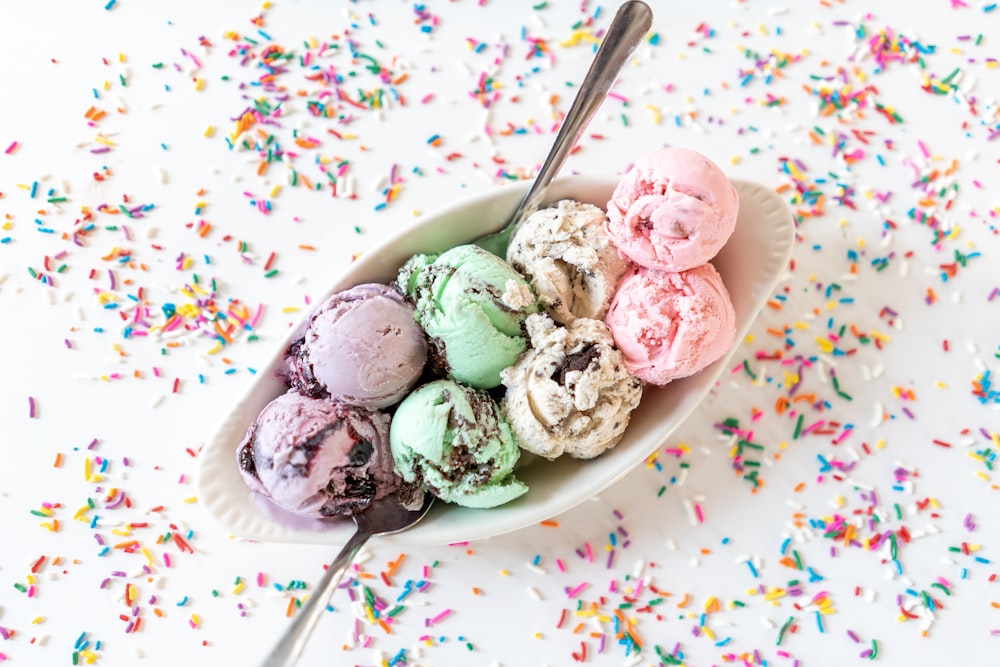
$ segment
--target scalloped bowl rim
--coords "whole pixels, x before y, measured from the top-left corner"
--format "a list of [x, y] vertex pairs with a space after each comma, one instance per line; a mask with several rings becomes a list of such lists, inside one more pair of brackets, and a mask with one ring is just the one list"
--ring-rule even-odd
[[[529, 492], [511, 503], [492, 509], [473, 510], [438, 502], [423, 522], [407, 531], [382, 538], [402, 545], [447, 544], [485, 538], [510, 532], [554, 517], [606, 489], [644, 461], [685, 421], [716, 384], [781, 277], [791, 255], [794, 238], [794, 221], [788, 208], [774, 191], [753, 182], [733, 179], [740, 194], [740, 210], [735, 232], [713, 261], [730, 292], [736, 312], [737, 340], [724, 357], [696, 374], [661, 387], [647, 387], [623, 440], [613, 449], [587, 462], [563, 457], [553, 462], [536, 459], [518, 470], [518, 476], [528, 484]], [[236, 466], [235, 451], [246, 430], [264, 405], [286, 389], [276, 375], [286, 348], [302, 332], [309, 313], [304, 313], [277, 345], [268, 365], [259, 370], [251, 385], [206, 439], [198, 458], [196, 476], [197, 498], [210, 515], [230, 534], [257, 541], [343, 545], [355, 529], [350, 520], [310, 521], [287, 515], [267, 501], [250, 495]], [[362, 282], [392, 280], [399, 265], [415, 252], [438, 252], [497, 229], [530, 185], [523, 181], [469, 197], [424, 216], [395, 235], [374, 246], [341, 272], [324, 296]], [[569, 176], [555, 180], [548, 189], [546, 203], [572, 198], [605, 207], [618, 177]]]

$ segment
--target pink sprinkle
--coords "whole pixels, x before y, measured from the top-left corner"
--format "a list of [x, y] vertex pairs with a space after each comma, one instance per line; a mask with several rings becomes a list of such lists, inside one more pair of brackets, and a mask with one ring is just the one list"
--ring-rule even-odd
[[930, 156], [930, 154], [923, 142], [924, 141], [918, 140], [918, 146], [925, 158]]
[[4, 150], [5, 154], [11, 154], [17, 149], [19, 145], [17, 141], [15, 140]]
[[34, 398], [29, 396], [28, 398], [29, 408], [29, 418], [35, 418], [36, 415], [35, 402]]
[[704, 518], [702, 510], [700, 503], [695, 503], [694, 507], [695, 513], [697, 519], [699, 524], [704, 523]]
[[567, 595], [569, 598], [573, 598], [581, 592], [588, 586], [587, 582], [584, 582], [571, 589], [566, 590]]
[[432, 618], [428, 619], [425, 619], [425, 627], [435, 624], [451, 614], [452, 610], [449, 608], [441, 612]]
[[265, 583], [265, 576], [263, 572], [258, 572], [256, 578], [256, 582], [258, 587], [263, 587]]

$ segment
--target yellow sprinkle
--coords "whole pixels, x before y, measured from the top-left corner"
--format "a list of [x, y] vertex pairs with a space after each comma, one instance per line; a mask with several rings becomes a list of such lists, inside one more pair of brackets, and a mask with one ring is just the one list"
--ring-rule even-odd
[[128, 529], [124, 529], [114, 528], [110, 530], [113, 534], [126, 537], [131, 536], [131, 531]]
[[941, 381], [936, 381], [935, 384], [938, 388], [945, 389], [949, 386], [945, 383]]
[[543, 637], [542, 633], [538, 632], [536, 632], [532, 634], [535, 639], [543, 639]]
[[200, 624], [200, 619], [198, 615], [193, 613], [192, 613], [190, 618], [192, 623], [196, 626]]
[[214, 126], [210, 125], [208, 125], [205, 130], [203, 134], [203, 136], [208, 137], [212, 137], [214, 134], [215, 130]]
[[298, 307], [292, 306], [286, 306], [281, 308], [281, 312], [284, 313], [290, 313], [297, 312], [300, 310]]
[[845, 501], [843, 497], [839, 495], [835, 497], [835, 504], [838, 509], [843, 508]]
[[33, 624], [37, 625], [41, 623], [45, 620], [45, 616], [37, 616], [30, 622]]
[[276, 184], [272, 189], [269, 195], [269, 198], [273, 199], [274, 198], [278, 195], [281, 189], [281, 185], [280, 184]]
[[835, 301], [831, 301], [827, 303], [826, 303], [824, 307], [827, 310], [831, 310], [837, 306], [837, 302]]
[[193, 504], [197, 502], [197, 497], [195, 496], [191, 496], [184, 499], [183, 498], [183, 502], [189, 504]]
[[838, 220], [838, 226], [843, 227], [847, 226], [848, 222], [847, 219], [843, 219]]
[[208, 355], [213, 355], [217, 353], [223, 349], [222, 343], [217, 338], [212, 348], [210, 348], [207, 352]]
[[805, 322], [797, 321], [792, 323], [792, 327], [800, 330], [804, 330], [809, 328], [809, 324]]
[[118, 56], [118, 60], [120, 63], [124, 63], [126, 59], [124, 53], [119, 53]]
[[984, 481], [989, 481], [989, 476], [985, 473], [981, 471], [977, 471], [976, 470], [975, 475]]
[[243, 591], [245, 587], [245, 583], [241, 580], [234, 588], [232, 592], [233, 595], [236, 595]]
[[503, 576], [509, 576], [509, 571], [505, 569], [501, 569], [500, 571], [500, 575]]
[[765, 594], [764, 599], [769, 602], [777, 600], [785, 596], [787, 594], [784, 590], [777, 588], [773, 588]]
[[816, 337], [816, 342], [821, 352], [825, 352], [827, 353], [833, 351], [833, 346], [832, 342], [824, 338]]
[[195, 90], [198, 91], [202, 90], [204, 86], [204, 81], [201, 77], [196, 77], [195, 82]]
[[710, 641], [714, 641], [715, 637], [713, 631], [709, 627], [705, 626], [701, 626], [701, 631], [707, 636]]
[[141, 553], [145, 558], [149, 566], [152, 566], [154, 560], [152, 555], [147, 548], [143, 547], [140, 550]]
[[741, 159], [741, 157], [737, 155], [733, 155], [729, 160], [730, 165], [735, 165], [740, 163]]
[[659, 125], [661, 121], [661, 113], [660, 109], [656, 106], [652, 104], [645, 104], [644, 108], [650, 111], [652, 115], [653, 124]]

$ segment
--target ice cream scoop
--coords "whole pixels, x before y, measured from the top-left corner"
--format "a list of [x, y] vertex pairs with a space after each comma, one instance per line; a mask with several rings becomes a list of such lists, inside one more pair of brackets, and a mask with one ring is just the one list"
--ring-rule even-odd
[[667, 147], [642, 156], [620, 180], [608, 204], [608, 235], [619, 250], [637, 264], [665, 271], [682, 271], [704, 263], [714, 257], [730, 237], [735, 227], [739, 205], [738, 193], [721, 169], [707, 157], [695, 151], [683, 148]]
[[396, 472], [388, 441], [390, 418], [384, 412], [367, 410], [332, 400], [315, 398], [290, 390], [267, 404], [249, 428], [237, 449], [237, 460], [240, 472], [249, 489], [266, 497], [282, 508], [303, 517], [319, 518], [355, 514], [365, 509], [374, 501], [397, 492], [408, 505], [419, 506], [423, 495], [414, 485], [408, 485]]
[[507, 258], [513, 267], [528, 279], [544, 309], [558, 322], [566, 324], [579, 317], [602, 319], [607, 310], [619, 279], [629, 264], [610, 242], [604, 230], [607, 218], [603, 210], [594, 205], [562, 199], [554, 206], [536, 211], [518, 227], [507, 250]]
[[593, 458], [617, 444], [624, 434], [632, 412], [639, 404], [642, 391], [641, 382], [627, 373], [622, 355], [615, 347], [611, 332], [602, 321], [579, 317], [566, 326], [558, 326], [548, 315], [536, 314], [528, 317], [526, 323], [531, 345], [515, 365], [502, 371], [501, 376], [507, 390], [500, 404], [522, 449], [553, 460], [563, 454], [582, 459]]
[[662, 385], [676, 379], [692, 375], [723, 356], [733, 343], [736, 333], [734, 308], [721, 276], [709, 262], [683, 272], [666, 272], [637, 266], [629, 271], [620, 283], [605, 320], [611, 330], [616, 344], [624, 356], [625, 365], [629, 372], [646, 382]]
[[487, 392], [471, 388], [449, 380], [436, 380], [417, 388], [400, 403], [393, 416], [390, 432], [391, 451], [400, 475], [408, 482], [425, 486], [430, 493], [445, 501], [472, 508], [489, 508], [509, 502], [525, 493], [528, 487], [514, 477], [513, 470], [520, 452], [509, 427], [497, 405]]
[[526, 280], [502, 259], [474, 245], [460, 245], [438, 255], [417, 254], [407, 261], [398, 273], [398, 288], [415, 304], [415, 319], [429, 338], [429, 364], [438, 375], [456, 380], [477, 388], [491, 388], [500, 385], [499, 371], [513, 363], [525, 348], [526, 341], [522, 328], [524, 317], [538, 309], [537, 301]]
[[289, 383], [309, 395], [320, 397], [328, 396], [341, 401], [369, 409], [384, 408], [397, 402], [415, 385], [425, 366], [427, 354], [426, 338], [413, 319], [413, 308], [397, 291], [386, 285], [368, 282], [331, 295], [310, 316], [303, 338], [293, 343], [289, 351]]

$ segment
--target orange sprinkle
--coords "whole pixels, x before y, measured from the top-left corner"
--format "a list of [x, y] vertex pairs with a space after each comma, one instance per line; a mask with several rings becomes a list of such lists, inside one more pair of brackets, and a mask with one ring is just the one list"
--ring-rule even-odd
[[556, 521], [550, 520], [544, 520], [540, 522], [540, 525], [548, 527], [558, 527], [559, 525], [560, 524]]
[[386, 572], [389, 576], [390, 575], [394, 574], [396, 570], [405, 558], [406, 554], [400, 554], [398, 558], [394, 561], [391, 561], [388, 565]]
[[689, 594], [685, 593], [685, 594], [681, 600], [681, 601], [677, 603], [676, 607], [678, 608], [682, 608], [686, 606], [689, 602], [690, 598]]
[[805, 487], [805, 485], [803, 482], [799, 482], [793, 489], [793, 491], [797, 493], [802, 491]]
[[294, 597], [289, 599], [289, 602], [285, 612], [286, 617], [291, 617], [294, 611], [296, 604], [296, 600]]
[[53, 466], [53, 467], [57, 468], [61, 467], [63, 457], [62, 453], [57, 453], [55, 459]]

